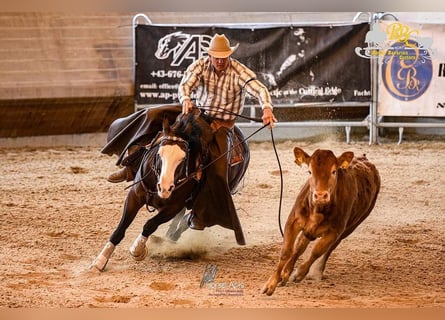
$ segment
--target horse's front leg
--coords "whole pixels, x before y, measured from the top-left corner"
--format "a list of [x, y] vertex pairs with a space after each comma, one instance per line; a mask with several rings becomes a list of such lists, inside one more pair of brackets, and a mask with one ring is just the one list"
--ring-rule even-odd
[[146, 243], [148, 239], [148, 237], [146, 237], [141, 234], [138, 235], [138, 236], [130, 247], [129, 250], [130, 253], [134, 259], [134, 260], [139, 261], [144, 260], [148, 253], [148, 248], [146, 247]]
[[138, 195], [135, 188], [132, 188], [127, 195], [124, 206], [122, 217], [117, 227], [110, 237], [109, 241], [105, 245], [103, 249], [92, 263], [91, 267], [94, 267], [100, 271], [104, 271], [107, 264], [116, 246], [121, 242], [125, 235], [127, 229], [133, 221], [137, 214], [139, 210], [145, 203], [145, 199], [142, 194]]
[[173, 219], [179, 213], [183, 213], [181, 208], [167, 206], [167, 207], [160, 208], [157, 215], [147, 221], [144, 226], [141, 235], [140, 233], [131, 246], [129, 250], [131, 254], [135, 260], [139, 261], [144, 259], [148, 253], [148, 248], [147, 250], [146, 243], [149, 236], [155, 232], [160, 225], [169, 221]]

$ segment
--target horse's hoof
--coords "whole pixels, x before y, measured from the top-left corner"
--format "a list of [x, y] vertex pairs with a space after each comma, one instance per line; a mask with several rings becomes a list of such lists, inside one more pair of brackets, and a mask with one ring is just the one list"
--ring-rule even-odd
[[139, 261], [144, 260], [148, 253], [148, 249], [145, 245], [143, 252], [137, 255], [133, 252], [132, 253], [130, 249], [130, 254], [131, 254], [134, 260]]
[[93, 262], [90, 267], [90, 268], [94, 267], [101, 272], [104, 271], [109, 259], [114, 251], [115, 247], [115, 245], [109, 241], [108, 241], [102, 250]]
[[107, 264], [109, 260], [103, 255], [99, 255], [93, 262], [90, 266], [90, 269], [93, 268], [97, 269], [98, 271], [102, 272], [104, 271]]
[[146, 247], [147, 237], [144, 237], [141, 233], [135, 240], [129, 250], [131, 255], [136, 261], [140, 261], [144, 259], [147, 255], [148, 251], [148, 248]]

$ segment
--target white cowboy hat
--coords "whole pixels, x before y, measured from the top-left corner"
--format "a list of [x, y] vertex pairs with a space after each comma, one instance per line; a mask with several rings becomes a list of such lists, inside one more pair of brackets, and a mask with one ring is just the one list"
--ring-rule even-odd
[[207, 51], [208, 54], [213, 57], [218, 58], [226, 58], [228, 57], [238, 48], [239, 44], [235, 45], [236, 46], [231, 47], [229, 41], [226, 37], [227, 36], [223, 35], [215, 34], [211, 40], [209, 49]]

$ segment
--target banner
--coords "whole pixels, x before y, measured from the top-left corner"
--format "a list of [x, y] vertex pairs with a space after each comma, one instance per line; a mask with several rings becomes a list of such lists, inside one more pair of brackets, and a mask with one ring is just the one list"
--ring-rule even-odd
[[[135, 52], [136, 59], [135, 72], [135, 92], [137, 105], [178, 103], [177, 89], [186, 67], [205, 54], [214, 33], [225, 34], [233, 45], [240, 43], [233, 57], [254, 71], [259, 79], [269, 88], [275, 106], [282, 105], [287, 106], [303, 102], [367, 102], [371, 100], [370, 79], [370, 61], [359, 57], [354, 50], [357, 46], [363, 45], [365, 36], [370, 27], [368, 23], [354, 25], [295, 27], [289, 26], [261, 28], [237, 28], [225, 27], [136, 25]], [[258, 104], [255, 99], [247, 97], [246, 104]]]
[[379, 63], [379, 89], [377, 114], [381, 116], [396, 116], [445, 117], [445, 46], [445, 30], [444, 25], [407, 23], [398, 21], [394, 22], [384, 21], [374, 26], [367, 38], [375, 42], [374, 46], [375, 50], [373, 55], [378, 55]]

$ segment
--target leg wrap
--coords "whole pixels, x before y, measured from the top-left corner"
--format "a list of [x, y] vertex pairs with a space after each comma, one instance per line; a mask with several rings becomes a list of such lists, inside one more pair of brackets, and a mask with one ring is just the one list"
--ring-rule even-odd
[[114, 251], [115, 247], [111, 242], [107, 242], [106, 244], [100, 253], [93, 262], [91, 266], [92, 267], [94, 267], [100, 271], [104, 271], [109, 259]]
[[144, 236], [140, 233], [139, 235], [135, 240], [132, 245], [129, 249], [130, 253], [133, 257], [134, 259], [138, 261], [143, 260], [146, 256], [148, 252], [148, 250], [146, 246], [146, 243], [148, 238]]

